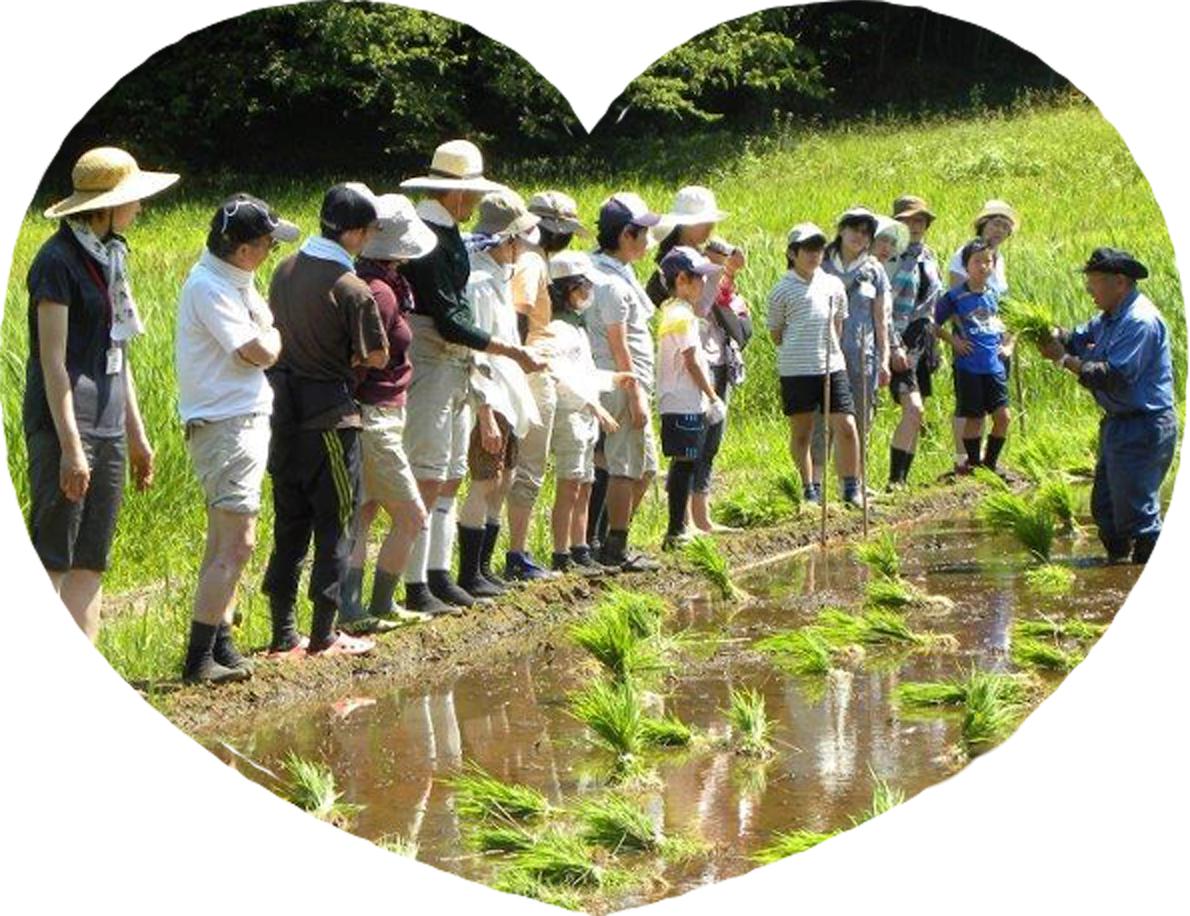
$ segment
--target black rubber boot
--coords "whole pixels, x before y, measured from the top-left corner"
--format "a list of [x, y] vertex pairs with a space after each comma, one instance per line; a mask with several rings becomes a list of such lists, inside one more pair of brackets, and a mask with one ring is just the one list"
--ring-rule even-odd
[[1150, 557], [1157, 541], [1157, 535], [1145, 535], [1136, 537], [1134, 540], [1132, 552], [1132, 562], [1136, 564], [1146, 564]]
[[432, 594], [441, 601], [453, 606], [466, 608], [475, 605], [475, 598], [468, 592], [453, 581], [448, 570], [431, 570], [427, 572], [427, 586]]
[[246, 669], [223, 666], [215, 661], [212, 652], [219, 627], [193, 621], [182, 678], [185, 683], [201, 683], [218, 684], [246, 680], [252, 673]]
[[493, 572], [491, 564], [492, 560], [501, 529], [500, 524], [488, 521], [485, 525], [482, 548], [480, 556], [480, 574], [485, 580], [498, 588], [505, 590], [510, 589], [510, 584]]
[[503, 594], [504, 590], [487, 580], [482, 574], [480, 569], [482, 552], [486, 539], [486, 530], [482, 528], [472, 528], [460, 525], [457, 528], [460, 557], [458, 585], [474, 598], [497, 597]]
[[410, 583], [405, 583], [404, 606], [409, 610], [436, 616], [443, 615], [456, 615], [462, 613], [461, 609], [440, 600], [431, 592], [426, 583]]
[[215, 662], [228, 668], [242, 668], [250, 672], [254, 669], [252, 662], [240, 654], [233, 641], [231, 624], [221, 624], [217, 631], [212, 651], [212, 656]]

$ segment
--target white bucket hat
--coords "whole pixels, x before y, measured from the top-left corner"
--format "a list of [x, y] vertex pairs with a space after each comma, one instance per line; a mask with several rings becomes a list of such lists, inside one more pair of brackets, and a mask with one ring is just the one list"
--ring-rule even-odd
[[382, 194], [377, 200], [384, 215], [379, 218], [379, 230], [369, 239], [361, 253], [362, 257], [377, 260], [410, 260], [423, 257], [437, 246], [437, 236], [416, 213], [412, 202], [402, 194]]
[[179, 180], [179, 174], [142, 171], [133, 157], [122, 149], [111, 147], [100, 147], [88, 151], [79, 158], [72, 169], [72, 183], [74, 191], [70, 196], [46, 209], [43, 214], [46, 218], [55, 219], [86, 211], [116, 207], [149, 197], [166, 189]]
[[902, 221], [878, 215], [877, 220], [877, 229], [873, 237], [873, 241], [879, 238], [886, 237], [893, 241], [894, 251], [897, 256], [903, 253], [909, 244], [909, 229]]
[[594, 284], [600, 283], [599, 277], [588, 254], [584, 252], [575, 250], [564, 250], [553, 255], [549, 260], [549, 276], [551, 281], [575, 277], [582, 277]]
[[428, 175], [405, 180], [399, 185], [403, 188], [413, 190], [463, 190], [485, 192], [502, 190], [504, 186], [483, 177], [483, 157], [477, 146], [466, 140], [453, 140], [442, 144], [434, 151]]
[[700, 186], [685, 186], [677, 192], [670, 212], [663, 214], [660, 221], [652, 231], [658, 239], [665, 238], [676, 226], [699, 225], [719, 222], [726, 218], [729, 214], [719, 209], [714, 194], [710, 189]]

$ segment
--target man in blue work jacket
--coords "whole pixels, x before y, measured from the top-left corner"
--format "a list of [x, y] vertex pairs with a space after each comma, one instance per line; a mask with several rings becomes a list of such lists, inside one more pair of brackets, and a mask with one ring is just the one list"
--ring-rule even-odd
[[1177, 436], [1172, 365], [1168, 328], [1153, 303], [1137, 289], [1136, 282], [1149, 276], [1145, 266], [1125, 251], [1103, 247], [1095, 249], [1083, 269], [1087, 291], [1102, 313], [1071, 332], [1057, 327], [1051, 340], [1040, 347], [1043, 354], [1074, 374], [1105, 412], [1100, 431], [1099, 450], [1091, 501], [1092, 514], [1110, 561], [1147, 562], [1161, 529], [1159, 489], [1173, 458]]

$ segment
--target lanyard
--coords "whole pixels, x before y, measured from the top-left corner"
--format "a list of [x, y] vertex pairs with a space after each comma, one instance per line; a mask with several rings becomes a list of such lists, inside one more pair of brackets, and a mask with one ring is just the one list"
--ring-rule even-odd
[[91, 257], [83, 251], [82, 258], [85, 267], [94, 282], [103, 295], [107, 306], [105, 314], [106, 327], [110, 334], [114, 319], [114, 308], [108, 286]]

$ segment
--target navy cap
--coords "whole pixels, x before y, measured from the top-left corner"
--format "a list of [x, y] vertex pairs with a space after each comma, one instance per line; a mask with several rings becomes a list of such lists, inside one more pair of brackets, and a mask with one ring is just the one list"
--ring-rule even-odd
[[245, 193], [238, 193], [224, 201], [212, 218], [211, 230], [235, 244], [243, 244], [267, 236], [282, 242], [292, 242], [300, 236], [299, 228], [292, 223], [284, 220], [263, 200]]
[[322, 225], [339, 232], [367, 228], [380, 217], [380, 211], [375, 196], [366, 185], [354, 181], [334, 186], [325, 193], [320, 214], [320, 221]]
[[1094, 272], [1098, 273], [1119, 274], [1135, 280], [1147, 278], [1149, 274], [1145, 265], [1134, 258], [1129, 252], [1109, 247], [1098, 247], [1092, 253], [1085, 265], [1081, 268], [1081, 272], [1086, 273]]
[[684, 272], [692, 275], [705, 276], [723, 271], [722, 267], [711, 261], [692, 247], [686, 246], [675, 246], [662, 258], [659, 267], [666, 284], [667, 288], [671, 288], [679, 274]]
[[650, 211], [647, 205], [637, 194], [630, 192], [620, 192], [608, 198], [601, 206], [598, 216], [598, 224], [601, 229], [606, 228], [621, 230], [630, 224], [645, 227], [655, 226], [661, 219], [660, 215]]

